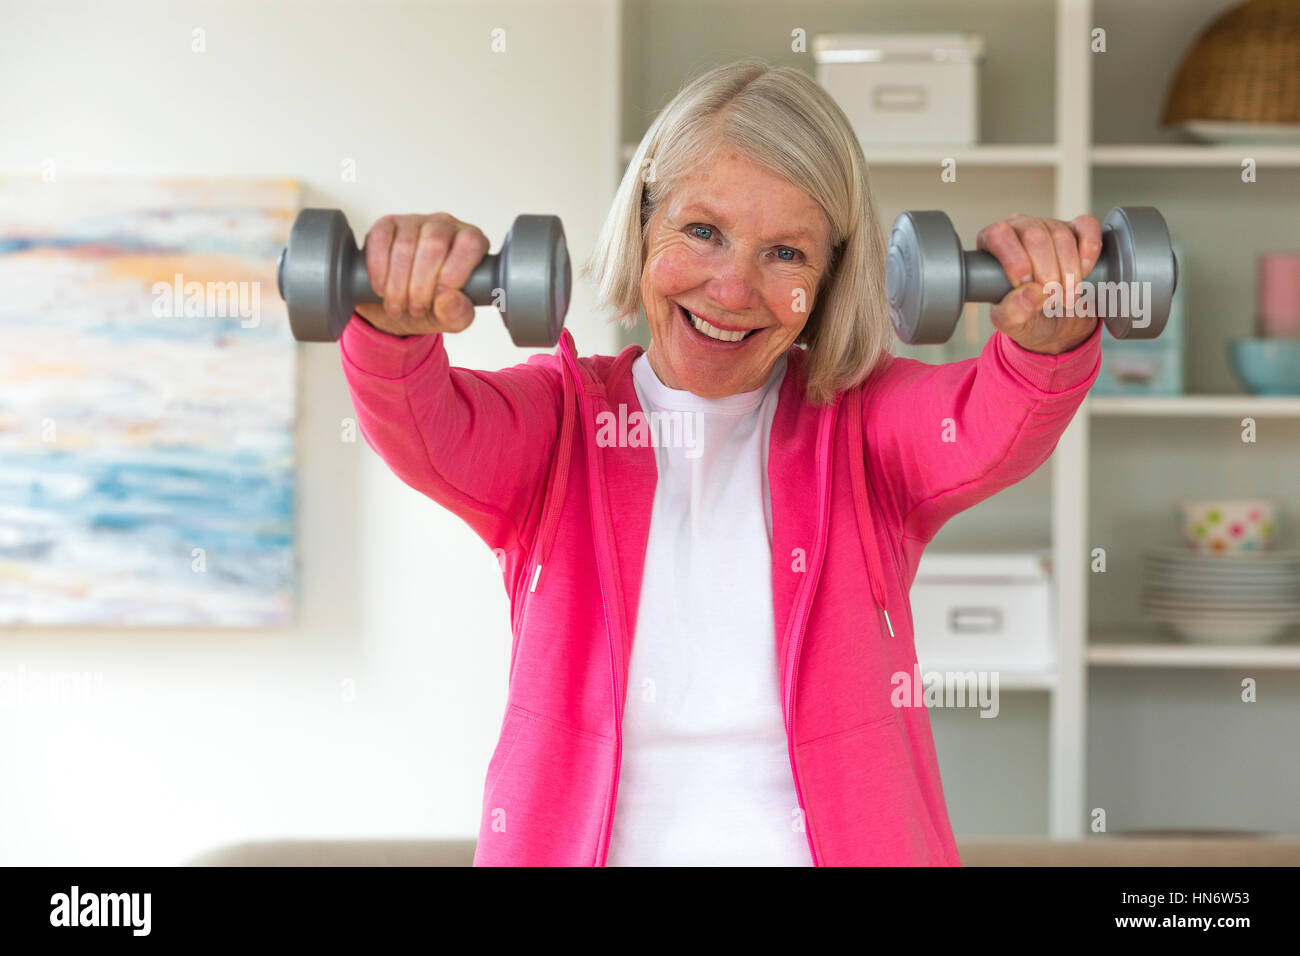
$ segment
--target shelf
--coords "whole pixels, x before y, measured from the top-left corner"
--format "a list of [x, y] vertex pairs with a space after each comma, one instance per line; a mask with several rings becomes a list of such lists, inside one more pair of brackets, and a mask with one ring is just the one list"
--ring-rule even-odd
[[1057, 677], [1055, 673], [1047, 672], [1004, 672], [999, 672], [999, 690], [1037, 690], [1050, 691], [1055, 689], [1057, 685]]
[[[1016, 672], [997, 669], [999, 691], [1006, 690], [1053, 690], [1057, 686], [1058, 678], [1055, 672], [1037, 671]], [[922, 675], [932, 673], [960, 673], [986, 671], [993, 672], [988, 668], [946, 665], [943, 661], [929, 662], [917, 660]]]
[[1087, 662], [1093, 666], [1121, 667], [1216, 668], [1252, 667], [1257, 668], [1300, 669], [1300, 642], [1253, 645], [1204, 645], [1187, 643], [1155, 642], [1140, 643], [1136, 640], [1127, 644], [1118, 640], [1092, 643], [1087, 647]]
[[[965, 145], [928, 144], [912, 145], [887, 145], [863, 143], [863, 149], [870, 166], [885, 167], [937, 167], [944, 159], [954, 159], [958, 165], [1004, 167], [1002, 166], [1054, 168], [1060, 160], [1060, 152], [1054, 144], [987, 144]], [[639, 143], [631, 142], [621, 145], [621, 158], [624, 165], [632, 160]]]
[[[1300, 146], [1254, 145], [1118, 145], [1093, 147], [1089, 154], [1093, 167], [1169, 168], [1174, 167], [1217, 168], [1239, 168], [1242, 160], [1249, 157], [1262, 167], [1284, 169], [1291, 168], [1300, 169]], [[936, 166], [944, 159], [953, 158], [959, 165], [1030, 167], [1054, 168], [1061, 160], [1061, 151], [1054, 144], [1003, 144], [947, 145], [943, 144], [889, 145], [863, 143], [863, 149], [869, 165], [899, 167]], [[631, 159], [640, 143], [628, 142], [621, 146], [621, 161], [626, 165]]]
[[1239, 168], [1242, 160], [1248, 157], [1254, 160], [1258, 166], [1277, 168], [1300, 168], [1300, 146], [1251, 144], [1203, 145], [1170, 144], [1166, 145], [1120, 145], [1094, 146], [1091, 151], [1091, 161], [1094, 166]]
[[913, 146], [890, 146], [863, 143], [863, 147], [869, 166], [907, 166], [936, 167], [944, 160], [952, 158], [959, 165], [990, 166], [1055, 167], [1060, 160], [1060, 151], [1053, 144], [963, 145], [928, 144]]
[[1217, 417], [1221, 416], [1284, 417], [1300, 417], [1300, 396], [1205, 395], [1159, 396], [1090, 396], [1085, 401], [1089, 412], [1092, 416], [1169, 417]]

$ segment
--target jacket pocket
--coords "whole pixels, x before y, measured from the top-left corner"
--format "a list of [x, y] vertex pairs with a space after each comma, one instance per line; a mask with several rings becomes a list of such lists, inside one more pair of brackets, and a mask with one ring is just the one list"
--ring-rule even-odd
[[481, 865], [594, 865], [601, 838], [612, 775], [616, 744], [614, 739], [578, 729], [513, 704], [508, 709], [502, 734], [489, 766], [475, 863]]
[[796, 755], [810, 820], [822, 864], [829, 866], [874, 866], [937, 865], [943, 862], [942, 848], [920, 788], [897, 715], [892, 714], [798, 745]]
[[508, 766], [510, 755], [519, 732], [519, 719], [514, 712], [514, 707], [509, 707], [507, 711], [497, 743], [489, 762], [486, 774], [483, 802], [484, 812], [490, 806], [494, 790], [504, 768]]

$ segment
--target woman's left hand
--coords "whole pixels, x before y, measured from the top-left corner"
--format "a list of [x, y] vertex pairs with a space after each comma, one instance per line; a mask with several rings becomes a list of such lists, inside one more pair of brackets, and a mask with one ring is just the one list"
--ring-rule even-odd
[[[1095, 316], [1074, 315], [1075, 286], [1093, 269], [1101, 250], [1101, 225], [1095, 217], [1083, 214], [1069, 222], [1017, 214], [982, 228], [976, 239], [977, 248], [993, 254], [1001, 263], [1014, 288], [990, 310], [991, 323], [1027, 351], [1054, 355], [1076, 348], [1090, 337], [1098, 320]], [[1058, 300], [1063, 308], [1060, 316], [1047, 316], [1043, 309], [1050, 296], [1043, 286], [1050, 282], [1059, 283]]]

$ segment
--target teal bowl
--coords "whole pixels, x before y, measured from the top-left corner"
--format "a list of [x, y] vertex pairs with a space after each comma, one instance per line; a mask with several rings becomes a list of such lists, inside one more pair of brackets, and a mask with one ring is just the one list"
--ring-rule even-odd
[[1229, 342], [1229, 350], [1236, 373], [1247, 390], [1253, 394], [1283, 396], [1300, 395], [1300, 339], [1260, 338], [1240, 338]]

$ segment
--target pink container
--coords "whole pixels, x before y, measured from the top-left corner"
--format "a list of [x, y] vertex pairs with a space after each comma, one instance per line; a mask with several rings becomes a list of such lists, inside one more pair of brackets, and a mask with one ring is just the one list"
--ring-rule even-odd
[[1300, 338], [1300, 252], [1278, 252], [1260, 255], [1257, 260], [1257, 324], [1259, 336], [1267, 338]]

